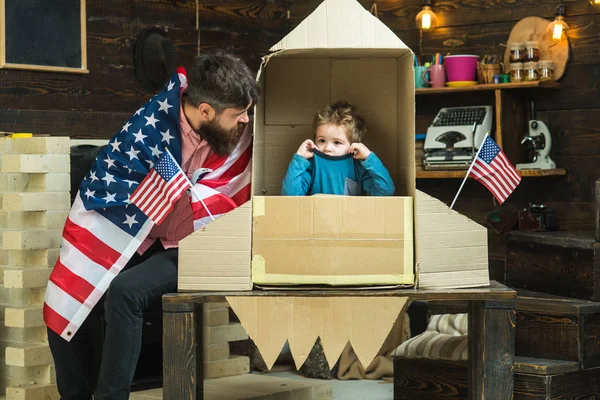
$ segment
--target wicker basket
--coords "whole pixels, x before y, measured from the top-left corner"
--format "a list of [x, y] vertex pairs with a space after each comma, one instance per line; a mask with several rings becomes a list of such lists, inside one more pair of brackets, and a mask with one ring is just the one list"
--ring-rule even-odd
[[477, 68], [477, 72], [478, 82], [482, 84], [489, 83], [493, 83], [493, 76], [502, 74], [502, 64], [484, 64], [478, 63]]

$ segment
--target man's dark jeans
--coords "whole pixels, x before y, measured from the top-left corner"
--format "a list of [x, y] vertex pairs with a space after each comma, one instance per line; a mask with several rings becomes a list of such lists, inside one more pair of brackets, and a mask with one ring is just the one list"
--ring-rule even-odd
[[[94, 400], [128, 400], [131, 386], [142, 343], [143, 311], [150, 308], [160, 308], [162, 294], [176, 291], [178, 249], [164, 250], [158, 240], [143, 256], [135, 255], [120, 274], [111, 283], [108, 290], [102, 300], [93, 310], [69, 343], [48, 328], [49, 345], [56, 365], [57, 385], [62, 400], [91, 400], [94, 393]], [[102, 317], [105, 323], [105, 333], [102, 332]]]

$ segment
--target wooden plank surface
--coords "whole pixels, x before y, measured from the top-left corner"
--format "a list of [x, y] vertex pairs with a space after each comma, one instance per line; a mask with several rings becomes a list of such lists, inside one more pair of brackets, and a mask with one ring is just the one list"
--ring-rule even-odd
[[502, 90], [534, 88], [539, 88], [556, 89], [560, 88], [560, 84], [556, 82], [546, 82], [535, 81], [531, 82], [506, 83], [502, 84], [481, 84], [470, 86], [455, 87], [431, 88], [415, 89], [415, 95], [421, 95], [434, 94], [458, 92], [466, 92], [488, 90]]
[[579, 366], [578, 362], [535, 358], [527, 357], [520, 357], [516, 356], [514, 360], [514, 372], [523, 374], [546, 375], [551, 375], [577, 371], [579, 370]]
[[461, 289], [444, 289], [440, 290], [428, 289], [368, 290], [343, 290], [339, 289], [315, 291], [311, 290], [280, 290], [266, 291], [256, 290], [244, 292], [212, 292], [190, 293], [171, 293], [163, 296], [163, 310], [182, 310], [193, 309], [198, 303], [215, 302], [222, 302], [226, 297], [249, 296], [299, 297], [381, 297], [392, 296], [407, 297], [412, 300], [514, 300], [517, 292], [496, 282], [491, 282], [490, 287]]
[[[416, 177], [419, 179], [449, 179], [464, 178], [467, 171], [465, 170], [446, 171], [442, 170], [421, 170], [416, 172]], [[538, 170], [518, 170], [519, 175], [523, 177], [535, 177], [558, 176], [566, 175], [567, 171], [561, 168], [556, 169]]]

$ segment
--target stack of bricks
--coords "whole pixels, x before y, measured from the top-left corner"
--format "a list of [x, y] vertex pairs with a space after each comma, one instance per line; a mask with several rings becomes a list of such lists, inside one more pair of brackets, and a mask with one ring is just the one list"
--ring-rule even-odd
[[28, 138], [0, 138], [0, 251], [1, 280], [0, 291], [0, 339], [2, 346], [0, 374], [0, 395], [6, 395], [7, 400], [58, 399], [53, 361], [47, 342], [47, 335], [42, 313], [45, 290], [50, 273], [58, 257], [62, 231], [70, 206], [70, 143], [67, 137], [32, 137]]
[[248, 357], [231, 355], [230, 352], [229, 342], [249, 339], [242, 325], [239, 322], [231, 323], [229, 316], [229, 305], [226, 303], [208, 303], [203, 306], [203, 373], [205, 379], [218, 378], [246, 374], [250, 372], [250, 362]]

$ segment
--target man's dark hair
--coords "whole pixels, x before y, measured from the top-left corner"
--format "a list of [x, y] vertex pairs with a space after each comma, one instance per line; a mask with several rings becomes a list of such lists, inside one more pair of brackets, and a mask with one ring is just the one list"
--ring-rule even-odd
[[221, 113], [227, 108], [234, 108], [245, 109], [249, 104], [253, 105], [257, 102], [260, 90], [253, 73], [248, 67], [243, 60], [231, 54], [219, 50], [219, 51], [204, 53], [197, 57], [188, 73], [187, 101], [196, 107], [203, 103], [207, 103], [215, 109], [217, 114]]

